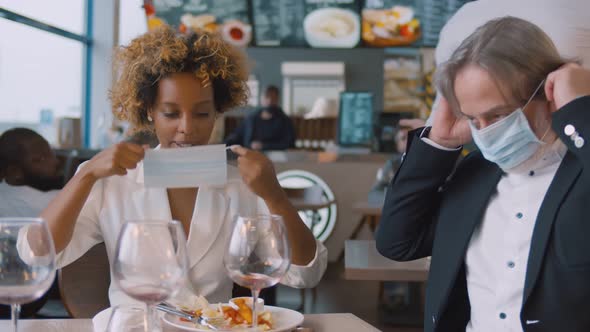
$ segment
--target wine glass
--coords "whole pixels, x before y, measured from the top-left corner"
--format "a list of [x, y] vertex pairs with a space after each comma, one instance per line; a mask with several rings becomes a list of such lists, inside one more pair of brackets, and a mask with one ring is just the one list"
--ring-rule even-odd
[[111, 309], [111, 313], [107, 327], [105, 332], [144, 332], [146, 328], [144, 318], [145, 312], [143, 308], [136, 307], [132, 306], [116, 306]]
[[51, 286], [55, 277], [55, 249], [51, 234], [46, 224], [42, 219], [34, 218], [0, 218], [0, 304], [11, 305], [13, 331], [17, 332], [20, 305], [31, 302], [41, 297]]
[[256, 308], [258, 297], [261, 289], [273, 286], [278, 283], [287, 271], [290, 265], [290, 250], [285, 227], [281, 216], [275, 215], [259, 215], [252, 217], [237, 216], [224, 258], [224, 265], [231, 279], [239, 285], [251, 289], [252, 295], [252, 327], [258, 327], [258, 314]]
[[185, 283], [188, 266], [186, 247], [186, 239], [180, 223], [176, 221], [148, 220], [132, 220], [124, 224], [119, 235], [113, 267], [113, 275], [118, 286], [129, 296], [146, 304], [145, 321], [145, 330], [151, 332], [160, 330], [160, 323], [154, 319], [154, 305], [172, 297]]

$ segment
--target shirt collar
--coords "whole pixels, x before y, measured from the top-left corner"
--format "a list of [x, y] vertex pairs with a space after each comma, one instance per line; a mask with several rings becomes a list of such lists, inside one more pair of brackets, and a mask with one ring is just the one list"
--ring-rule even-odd
[[558, 138], [552, 143], [546, 143], [530, 158], [515, 168], [507, 171], [506, 173], [527, 173], [531, 171], [542, 169], [546, 167], [560, 164], [567, 151], [567, 146]]

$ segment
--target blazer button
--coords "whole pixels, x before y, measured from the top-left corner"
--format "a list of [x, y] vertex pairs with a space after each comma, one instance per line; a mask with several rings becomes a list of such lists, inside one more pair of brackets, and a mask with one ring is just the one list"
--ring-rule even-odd
[[584, 146], [585, 142], [583, 138], [579, 136], [575, 139], [574, 144], [576, 147], [577, 148], [582, 148]]
[[570, 124], [567, 124], [564, 129], [564, 133], [568, 136], [569, 136], [573, 135], [576, 130], [574, 126]]

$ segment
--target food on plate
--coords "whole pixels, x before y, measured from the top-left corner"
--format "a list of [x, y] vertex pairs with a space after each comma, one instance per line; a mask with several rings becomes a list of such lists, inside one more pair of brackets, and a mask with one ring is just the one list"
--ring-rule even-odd
[[184, 33], [193, 30], [204, 30], [211, 33], [221, 33], [224, 40], [235, 46], [243, 47], [248, 45], [252, 39], [252, 27], [248, 24], [242, 22], [238, 20], [231, 20], [227, 21], [222, 24], [218, 23], [216, 17], [208, 14], [198, 15], [193, 15], [188, 13], [183, 15], [180, 19], [181, 23], [179, 27], [180, 32]]
[[[232, 300], [233, 306], [229, 304], [220, 304], [212, 305], [202, 296], [198, 296], [190, 299], [186, 298], [182, 304], [176, 303], [175, 305], [181, 310], [195, 316], [200, 315], [205, 318], [223, 318], [226, 324], [220, 328], [229, 329], [238, 329], [250, 326], [253, 318], [252, 309], [250, 305], [245, 298], [237, 298]], [[271, 313], [267, 311], [263, 311], [258, 313], [258, 325], [261, 330], [268, 331], [273, 328], [273, 318]], [[201, 329], [206, 329], [206, 327], [198, 325], [197, 327]], [[182, 319], [180, 320], [187, 321]]]
[[325, 37], [329, 37], [336, 38], [345, 36], [353, 32], [353, 25], [350, 21], [343, 17], [333, 16], [329, 17], [324, 21], [319, 22], [316, 26], [312, 27], [313, 31]]
[[216, 16], [206, 14], [202, 15], [193, 15], [188, 13], [181, 16], [180, 21], [182, 25], [184, 25], [185, 29], [200, 30], [204, 30], [212, 33], [217, 31], [218, 27], [216, 23]]
[[347, 9], [327, 7], [315, 10], [309, 13], [304, 20], [304, 30], [306, 41], [313, 47], [354, 47], [358, 42], [360, 38], [360, 20], [357, 14]]
[[[239, 20], [227, 20], [220, 24], [217, 17], [213, 15], [207, 14], [194, 15], [190, 13], [185, 13], [180, 18], [180, 22], [178, 22], [178, 31], [183, 34], [201, 30], [211, 33], [220, 33], [223, 39], [234, 46], [243, 47], [249, 45], [252, 40], [252, 26]], [[146, 14], [148, 26], [148, 30], [153, 30], [168, 23], [156, 15], [156, 11], [154, 6], [148, 3], [144, 7]]]
[[390, 9], [376, 10], [378, 9], [367, 9], [363, 10], [362, 35], [363, 40], [369, 45], [383, 47], [389, 46], [404, 45], [410, 44], [416, 41], [420, 35], [420, 23], [414, 16], [414, 12], [411, 7], [401, 6], [395, 6]]

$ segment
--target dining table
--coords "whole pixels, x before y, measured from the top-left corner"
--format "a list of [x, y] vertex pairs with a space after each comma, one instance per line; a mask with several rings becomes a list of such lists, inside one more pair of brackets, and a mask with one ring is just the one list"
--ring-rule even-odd
[[404, 262], [399, 262], [391, 260], [383, 256], [377, 251], [375, 241], [373, 240], [347, 240], [345, 243], [345, 279], [350, 280], [364, 280], [410, 282], [427, 282], [430, 265], [430, 258], [424, 258], [412, 261]]
[[[304, 315], [304, 321], [302, 327], [308, 328], [309, 332], [375, 332], [379, 330], [351, 313], [330, 313], [328, 314], [308, 314]], [[23, 319], [19, 321], [19, 332], [102, 332], [104, 331], [93, 331], [92, 319]], [[8, 320], [0, 320], [0, 331], [11, 331], [11, 322]], [[164, 326], [163, 332], [186, 332], [186, 330], [180, 330], [170, 326]]]

